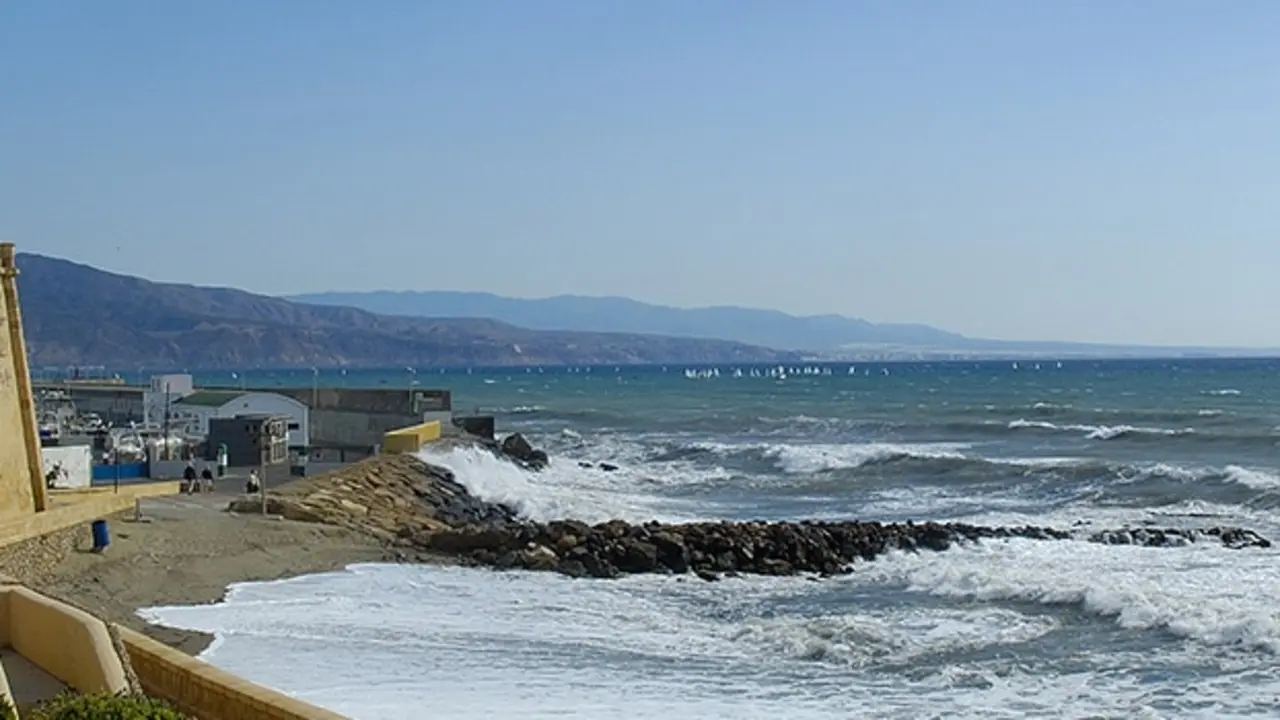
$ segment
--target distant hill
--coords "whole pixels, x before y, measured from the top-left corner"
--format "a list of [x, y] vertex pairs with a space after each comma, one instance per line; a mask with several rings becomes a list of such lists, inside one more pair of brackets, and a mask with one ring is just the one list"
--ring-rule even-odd
[[1009, 341], [972, 338], [920, 324], [880, 324], [838, 315], [796, 316], [773, 310], [726, 307], [686, 309], [649, 304], [621, 297], [590, 297], [566, 295], [540, 299], [518, 299], [477, 292], [417, 291], [374, 291], [366, 292], [329, 292], [289, 296], [290, 300], [321, 306], [350, 306], [390, 316], [487, 318], [533, 329], [584, 332], [613, 331], [715, 339], [812, 353], [823, 359], [931, 360], [969, 358], [1108, 358], [1277, 356], [1279, 349], [1132, 346], [1044, 341]]
[[487, 293], [426, 291], [422, 292], [373, 291], [369, 292], [330, 292], [289, 296], [290, 300], [323, 306], [349, 306], [387, 315], [408, 316], [489, 318], [533, 329], [590, 332], [610, 331], [719, 339], [771, 347], [809, 351], [827, 351], [851, 344], [869, 344], [907, 346], [966, 346], [974, 342], [965, 337], [924, 325], [906, 324], [876, 324], [860, 319], [834, 315], [796, 316], [777, 311], [729, 307], [686, 309], [648, 304], [621, 297], [587, 297], [567, 295], [541, 299], [514, 299]]
[[29, 355], [33, 367], [76, 365], [220, 368], [338, 366], [446, 366], [592, 364], [793, 362], [802, 359], [799, 355], [741, 343], [626, 333], [537, 331], [494, 320], [470, 318], [438, 319], [387, 316], [349, 307], [311, 305], [229, 289], [160, 283], [108, 272], [73, 262], [27, 253], [18, 255], [18, 284]]

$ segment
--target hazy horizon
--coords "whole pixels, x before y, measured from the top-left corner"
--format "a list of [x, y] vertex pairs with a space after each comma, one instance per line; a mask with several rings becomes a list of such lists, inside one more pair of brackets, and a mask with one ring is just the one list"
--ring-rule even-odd
[[11, 6], [0, 12], [0, 93], [10, 101], [0, 117], [0, 237], [28, 250], [158, 281], [227, 286], [274, 296], [327, 291], [436, 290], [488, 292], [505, 297], [614, 296], [674, 307], [732, 306], [930, 326], [979, 338], [1165, 346], [1280, 347], [1280, 320], [1267, 310], [1280, 302], [1277, 188], [1280, 114], [1280, 5], [1249, 0], [1218, 7], [1183, 0], [1120, 6], [1095, 0], [1041, 6], [996, 0], [967, 5], [815, 2], [594, 3], [581, 0], [475, 5], [393, 0], [370, 6], [281, 2], [180, 6], [125, 0]]

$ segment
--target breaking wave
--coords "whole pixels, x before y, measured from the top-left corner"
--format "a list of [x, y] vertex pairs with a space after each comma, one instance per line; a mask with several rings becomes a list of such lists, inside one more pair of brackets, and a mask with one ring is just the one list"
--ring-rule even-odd
[[1274, 613], [1274, 596], [1280, 592], [1280, 578], [1275, 574], [1276, 551], [1237, 553], [1212, 545], [1194, 545], [1168, 554], [1152, 548], [1095, 546], [1087, 543], [1073, 543], [1069, 552], [1041, 543], [1014, 540], [968, 547], [928, 560], [903, 555], [892, 560], [912, 591], [971, 601], [1015, 601], [1076, 606], [1131, 630], [1162, 631], [1209, 646], [1225, 646], [1280, 653], [1280, 621]]
[[1020, 419], [1009, 423], [1008, 428], [1012, 430], [1037, 430], [1055, 432], [1069, 432], [1082, 433], [1087, 439], [1104, 440], [1111, 440], [1128, 437], [1143, 436], [1175, 437], [1196, 434], [1196, 430], [1192, 428], [1173, 429], [1124, 425], [1111, 426], [1078, 424], [1059, 425], [1051, 422]]

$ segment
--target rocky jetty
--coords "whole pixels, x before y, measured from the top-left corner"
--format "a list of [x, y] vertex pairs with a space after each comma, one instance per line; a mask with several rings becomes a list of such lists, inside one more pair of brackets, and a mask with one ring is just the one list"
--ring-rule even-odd
[[[1226, 527], [1195, 529], [1140, 527], [1087, 532], [1030, 526], [989, 527], [961, 523], [779, 522], [630, 523], [620, 520], [592, 525], [571, 520], [542, 523], [522, 519], [514, 508], [477, 499], [446, 469], [407, 455], [375, 457], [329, 474], [288, 483], [268, 495], [267, 512], [295, 520], [326, 523], [359, 530], [380, 539], [402, 560], [427, 560], [446, 556], [461, 562], [497, 568], [557, 571], [570, 576], [608, 578], [637, 573], [694, 573], [707, 580], [740, 574], [785, 575], [808, 573], [827, 576], [851, 572], [856, 561], [870, 561], [890, 551], [944, 551], [954, 545], [1009, 538], [1168, 547], [1208, 541], [1232, 548], [1267, 548], [1272, 543], [1251, 530]], [[232, 502], [229, 510], [245, 513], [262, 512], [259, 497], [247, 497]], [[538, 457], [514, 442], [513, 460], [522, 464]], [[508, 441], [498, 447], [504, 456]]]
[[638, 573], [695, 573], [706, 579], [735, 574], [787, 575], [805, 572], [827, 576], [851, 572], [855, 561], [870, 561], [890, 551], [944, 551], [954, 545], [993, 539], [1080, 540], [1110, 544], [1130, 544], [1165, 547], [1211, 539], [1233, 548], [1269, 547], [1271, 542], [1251, 531], [1237, 528], [1212, 528], [1200, 530], [1138, 528], [1113, 530], [1081, 537], [1053, 528], [1029, 526], [991, 527], [954, 523], [798, 522], [733, 522], [666, 524], [657, 523], [633, 524], [618, 520], [595, 525], [571, 521], [460, 526], [412, 540], [427, 549], [500, 569], [554, 570], [572, 576], [610, 577]]

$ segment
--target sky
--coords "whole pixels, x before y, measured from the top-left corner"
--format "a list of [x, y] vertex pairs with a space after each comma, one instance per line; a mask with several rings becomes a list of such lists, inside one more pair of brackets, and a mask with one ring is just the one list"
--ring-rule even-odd
[[1280, 4], [1270, 0], [872, 1], [848, 0], [493, 0], [265, 1], [13, 0], [0, 10], [0, 237], [34, 251], [156, 280], [232, 286], [267, 294], [337, 290], [482, 290], [510, 296], [618, 295], [675, 306], [742, 305], [806, 314], [837, 313], [882, 322], [922, 322], [981, 338], [1280, 347]]

